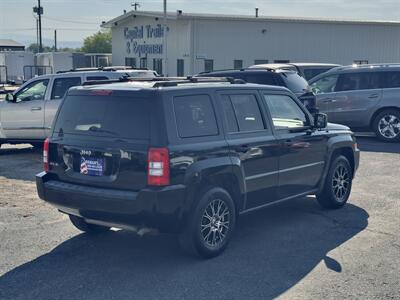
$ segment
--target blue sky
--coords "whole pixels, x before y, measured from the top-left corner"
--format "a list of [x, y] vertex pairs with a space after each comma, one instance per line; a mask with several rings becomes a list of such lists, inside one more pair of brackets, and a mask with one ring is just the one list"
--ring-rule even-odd
[[[400, 21], [400, 0], [260, 0], [256, 1], [248, 0], [168, 0], [168, 11], [175, 11], [180, 9], [186, 12], [219, 13], [234, 14], [254, 14], [254, 8], [259, 7], [261, 16], [286, 16], [328, 18]], [[41, 0], [44, 8], [43, 25], [43, 37], [46, 44], [52, 44], [53, 30], [57, 28], [59, 44], [64, 45], [79, 45], [85, 37], [99, 30], [99, 24], [104, 20], [108, 20], [122, 14], [123, 10], [132, 10], [131, 4], [134, 0]], [[23, 43], [27, 43], [35, 40], [35, 21], [31, 8], [37, 4], [37, 0], [0, 0], [0, 38], [12, 38]], [[141, 4], [139, 10], [162, 10], [162, 0], [135, 0]]]

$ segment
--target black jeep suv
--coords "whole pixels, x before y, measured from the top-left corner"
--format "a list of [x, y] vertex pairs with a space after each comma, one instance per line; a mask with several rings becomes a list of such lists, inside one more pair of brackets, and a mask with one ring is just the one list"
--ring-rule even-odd
[[72, 223], [79, 229], [86, 232], [98, 232], [114, 227], [133, 229], [144, 226], [177, 233], [183, 246], [205, 257], [212, 257], [222, 252], [231, 238], [238, 216], [277, 202], [314, 194], [321, 205], [327, 208], [338, 208], [344, 205], [349, 197], [353, 178], [359, 163], [359, 151], [352, 132], [346, 126], [327, 124], [325, 115], [317, 114], [313, 117], [287, 88], [239, 83], [231, 79], [192, 79], [187, 80], [119, 83], [78, 87], [70, 89], [58, 112], [51, 137], [44, 144], [44, 171], [36, 176], [39, 197], [70, 216]]

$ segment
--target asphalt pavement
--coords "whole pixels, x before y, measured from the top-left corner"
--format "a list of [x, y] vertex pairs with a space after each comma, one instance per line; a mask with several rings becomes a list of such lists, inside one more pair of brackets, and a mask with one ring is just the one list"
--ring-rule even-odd
[[360, 137], [361, 161], [349, 203], [342, 209], [331, 211], [320, 208], [313, 197], [306, 197], [270, 207], [241, 217], [231, 244], [221, 256], [206, 261], [189, 256], [181, 251], [174, 235], [146, 235], [142, 237], [124, 230], [115, 231], [93, 236], [81, 233], [70, 224], [68, 218], [49, 205], [37, 198], [34, 175], [42, 169], [40, 151], [25, 146], [0, 148], [0, 299], [239, 299], [400, 299], [400, 144], [385, 144], [371, 137]]

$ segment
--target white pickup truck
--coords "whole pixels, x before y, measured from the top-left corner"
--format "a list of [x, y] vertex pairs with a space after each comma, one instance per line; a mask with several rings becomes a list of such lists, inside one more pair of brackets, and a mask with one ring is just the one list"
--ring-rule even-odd
[[50, 134], [53, 120], [59, 106], [65, 94], [70, 87], [80, 85], [85, 81], [98, 80], [117, 79], [123, 76], [153, 78], [158, 74], [151, 70], [120, 68], [122, 69], [108, 69], [92, 71], [74, 71], [57, 74], [43, 75], [32, 79], [27, 82], [12, 94], [7, 94], [5, 100], [0, 101], [0, 145], [6, 143], [16, 144], [21, 143], [29, 143], [35, 146], [40, 146], [45, 138]]

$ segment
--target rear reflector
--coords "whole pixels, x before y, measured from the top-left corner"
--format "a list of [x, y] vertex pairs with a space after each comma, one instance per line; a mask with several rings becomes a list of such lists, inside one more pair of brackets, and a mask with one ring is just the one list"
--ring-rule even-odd
[[44, 167], [44, 171], [49, 171], [49, 161], [48, 157], [49, 145], [49, 140], [47, 137], [45, 141], [44, 140], [43, 153], [43, 159]]
[[169, 152], [167, 148], [150, 148], [148, 154], [148, 185], [159, 186], [169, 185]]

